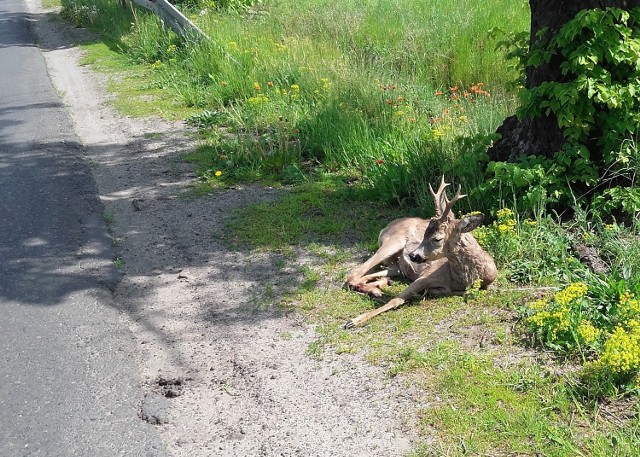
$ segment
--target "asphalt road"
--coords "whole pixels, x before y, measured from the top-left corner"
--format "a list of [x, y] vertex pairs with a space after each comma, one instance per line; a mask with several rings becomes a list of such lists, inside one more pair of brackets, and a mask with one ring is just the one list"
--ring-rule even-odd
[[0, 456], [165, 456], [166, 452], [154, 427], [138, 418], [138, 409], [142, 396], [131, 355], [131, 336], [119, 322], [117, 309], [109, 290], [118, 281], [112, 262], [113, 253], [91, 173], [81, 158], [82, 150], [74, 133], [70, 118], [50, 82], [43, 58], [29, 23], [40, 19], [35, 15], [29, 15], [22, 0], [1, 0], [0, 5]]

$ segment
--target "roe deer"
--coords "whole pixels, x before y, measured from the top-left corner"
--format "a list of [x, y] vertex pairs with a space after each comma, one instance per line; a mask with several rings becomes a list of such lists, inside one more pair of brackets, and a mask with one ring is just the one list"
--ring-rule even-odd
[[[484, 215], [480, 213], [474, 213], [457, 220], [451, 210], [456, 202], [467, 195], [460, 194], [460, 185], [454, 197], [449, 201], [445, 189], [450, 183], [445, 183], [443, 176], [437, 192], [429, 185], [436, 209], [436, 216], [430, 219], [412, 218], [403, 218], [395, 220], [382, 230], [379, 236], [379, 249], [370, 259], [350, 271], [345, 285], [352, 289], [376, 297], [382, 297], [381, 287], [388, 285], [390, 277], [402, 275], [412, 281], [408, 288], [384, 305], [376, 309], [353, 318], [345, 324], [345, 328], [350, 328], [364, 323], [381, 313], [400, 307], [414, 294], [426, 290], [433, 295], [439, 296], [461, 294], [476, 281], [480, 279], [483, 290], [495, 280], [497, 273], [496, 265], [492, 257], [482, 249], [470, 232], [482, 223]], [[386, 269], [374, 272], [371, 270], [380, 265], [386, 265]]]

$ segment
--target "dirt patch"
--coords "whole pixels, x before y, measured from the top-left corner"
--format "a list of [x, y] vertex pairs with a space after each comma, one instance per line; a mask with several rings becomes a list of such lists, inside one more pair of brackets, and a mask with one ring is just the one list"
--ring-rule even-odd
[[106, 104], [105, 77], [77, 64], [81, 53], [74, 45], [83, 31], [69, 28], [43, 14], [34, 0], [29, 0], [34, 22], [52, 79], [71, 110], [107, 212], [119, 257], [124, 264], [124, 276], [114, 293], [124, 323], [132, 331], [143, 388], [149, 393], [142, 400], [141, 417], [157, 426], [169, 450], [176, 456], [297, 456], [401, 456], [411, 448], [412, 436], [404, 427], [413, 401], [399, 377], [391, 379], [356, 356], [342, 356], [319, 361], [308, 357], [305, 350], [316, 337], [314, 328], [294, 315], [284, 315], [266, 290], [280, 290], [301, 281], [296, 264], [282, 266], [283, 258], [273, 254], [233, 251], [221, 242], [226, 219], [234, 209], [256, 202], [277, 200], [281, 192], [261, 186], [231, 189], [197, 199], [182, 198], [194, 177], [190, 166], [182, 161], [182, 154], [194, 147], [184, 125], [155, 119], [131, 119], [118, 116]]

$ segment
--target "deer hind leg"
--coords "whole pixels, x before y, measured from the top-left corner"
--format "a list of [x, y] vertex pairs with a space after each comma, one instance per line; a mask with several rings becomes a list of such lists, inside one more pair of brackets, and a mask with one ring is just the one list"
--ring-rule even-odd
[[401, 276], [401, 272], [397, 266], [393, 265], [386, 269], [363, 276], [358, 283], [357, 288], [351, 287], [359, 292], [367, 294], [376, 298], [379, 298], [383, 295], [382, 288], [388, 286], [391, 282], [391, 278]]
[[[370, 273], [376, 266], [386, 263], [390, 263], [393, 258], [398, 256], [404, 247], [405, 240], [399, 240], [398, 242], [384, 243], [374, 255], [365, 262], [352, 269], [348, 274], [345, 286], [356, 291], [369, 294], [378, 297], [382, 295], [380, 288], [383, 284], [386, 285], [389, 281], [388, 277], [400, 274], [399, 270], [390, 265], [389, 269]], [[384, 278], [378, 285], [369, 284], [373, 279]]]

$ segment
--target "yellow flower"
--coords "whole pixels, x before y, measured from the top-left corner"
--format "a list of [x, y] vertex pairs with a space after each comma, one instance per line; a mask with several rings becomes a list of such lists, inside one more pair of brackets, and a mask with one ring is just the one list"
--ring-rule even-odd
[[249, 104], [255, 105], [259, 105], [264, 103], [268, 103], [269, 99], [266, 95], [262, 94], [260, 94], [255, 97], [251, 97], [247, 100]]
[[498, 219], [512, 219], [514, 215], [513, 211], [509, 208], [503, 208], [499, 210], [498, 210], [496, 214]]
[[473, 231], [473, 235], [476, 240], [483, 248], [487, 247], [488, 240], [489, 238], [489, 234], [486, 227], [482, 226], [484, 227], [479, 227]]
[[603, 351], [599, 361], [599, 365], [615, 374], [626, 374], [632, 371], [640, 368], [640, 332], [636, 331], [628, 333], [623, 327], [618, 326], [605, 343]]
[[583, 232], [581, 233], [581, 237], [585, 243], [590, 243], [594, 242], [596, 237], [595, 236], [593, 233], [587, 232]]
[[588, 289], [587, 284], [580, 282], [571, 284], [564, 289], [559, 292], [555, 293], [554, 299], [560, 306], [566, 307], [572, 302], [577, 299], [581, 298], [585, 296]]
[[630, 319], [624, 322], [624, 326], [632, 332], [639, 333], [640, 333], [640, 321], [639, 321], [635, 319]]
[[300, 86], [298, 84], [295, 84], [291, 85], [291, 90], [294, 91], [298, 91], [300, 90]]
[[549, 304], [547, 299], [542, 299], [529, 303], [529, 308], [535, 311], [539, 311], [547, 309]]
[[516, 223], [513, 211], [508, 208], [504, 208], [497, 211], [496, 215], [496, 219], [493, 223], [493, 227], [501, 234], [506, 235], [515, 235], [515, 229]]
[[220, 177], [222, 175], [222, 171], [218, 170], [215, 172], [215, 176], [218, 177]]
[[235, 50], [239, 49], [238, 48], [238, 46], [237, 42], [233, 41], [232, 40], [229, 44], [230, 49]]
[[624, 292], [620, 297], [618, 306], [620, 315], [625, 319], [631, 319], [636, 317], [640, 317], [640, 302], [632, 293]]
[[591, 345], [597, 340], [601, 333], [601, 331], [595, 327], [588, 321], [582, 321], [577, 329], [578, 334], [586, 345]]

